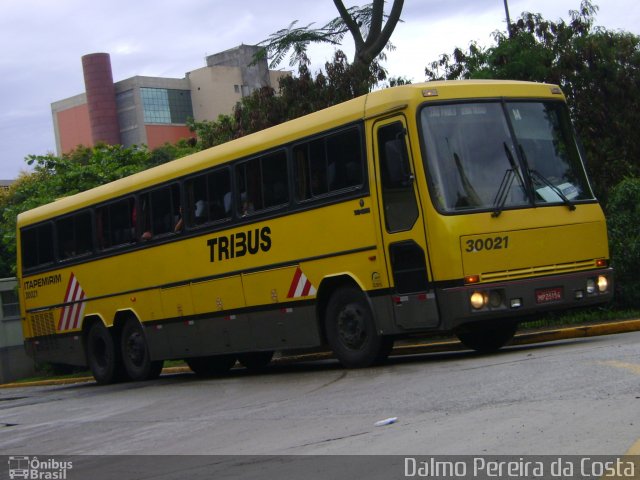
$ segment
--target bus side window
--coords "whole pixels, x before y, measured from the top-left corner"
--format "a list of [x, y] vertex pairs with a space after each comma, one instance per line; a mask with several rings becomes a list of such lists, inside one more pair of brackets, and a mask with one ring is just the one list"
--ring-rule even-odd
[[186, 222], [189, 227], [195, 227], [230, 218], [231, 212], [230, 172], [228, 168], [224, 168], [195, 177], [186, 181], [185, 184], [187, 194], [187, 208], [183, 213], [186, 217]]
[[287, 158], [284, 151], [279, 151], [261, 158], [264, 199], [263, 200], [264, 208], [268, 208], [286, 204], [289, 200], [287, 165]]
[[57, 221], [56, 227], [58, 238], [58, 258], [62, 260], [87, 254], [93, 252], [93, 238], [91, 212], [85, 211]]
[[174, 233], [181, 217], [180, 200], [180, 189], [178, 184], [172, 184], [172, 185], [159, 188], [146, 193], [140, 196], [141, 214], [142, 214], [141, 221], [142, 240], [149, 240], [157, 236]]
[[413, 185], [413, 177], [411, 173], [409, 154], [406, 142], [406, 137], [402, 123], [396, 122], [379, 128], [377, 135], [378, 143], [378, 154], [381, 174], [382, 194], [384, 206], [386, 227], [388, 232], [397, 232], [411, 229], [417, 220], [419, 213]]
[[327, 172], [329, 187], [331, 191], [363, 185], [363, 161], [361, 149], [361, 140], [358, 128], [352, 128], [341, 132], [327, 138], [327, 157], [328, 163]]
[[53, 263], [54, 259], [54, 248], [53, 227], [53, 223], [46, 223], [38, 226], [22, 230], [21, 235], [21, 242], [22, 260], [23, 268], [28, 269]]
[[328, 193], [327, 176], [327, 161], [325, 153], [325, 141], [323, 138], [307, 142], [294, 147], [294, 174], [296, 189], [296, 197], [298, 201], [303, 201]]
[[311, 198], [311, 174], [309, 166], [309, 157], [308, 152], [309, 148], [308, 144], [296, 145], [293, 150], [296, 197], [299, 200], [306, 200]]
[[287, 157], [285, 151], [278, 151], [271, 154], [249, 160], [236, 165], [236, 172], [239, 212], [242, 217], [262, 210], [287, 204], [289, 200], [289, 192], [287, 168]]
[[309, 159], [311, 183], [311, 193], [313, 197], [319, 196], [328, 193], [329, 189], [329, 177], [326, 153], [326, 143], [324, 139], [309, 142], [309, 150], [310, 154]]
[[298, 145], [294, 149], [296, 192], [297, 200], [307, 200], [345, 189], [362, 186], [364, 177], [364, 161], [362, 153], [362, 142], [360, 130], [356, 128], [355, 127]]
[[106, 249], [130, 243], [134, 241], [135, 223], [135, 210], [133, 198], [126, 198], [96, 209], [96, 229], [99, 249]]

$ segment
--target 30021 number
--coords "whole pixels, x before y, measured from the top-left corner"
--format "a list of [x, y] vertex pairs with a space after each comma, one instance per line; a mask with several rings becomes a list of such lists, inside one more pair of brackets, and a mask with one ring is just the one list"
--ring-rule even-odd
[[505, 236], [501, 237], [492, 237], [480, 239], [473, 240], [471, 239], [466, 241], [466, 247], [465, 251], [470, 253], [473, 252], [477, 252], [485, 250], [494, 250], [507, 249], [509, 245], [509, 236]]

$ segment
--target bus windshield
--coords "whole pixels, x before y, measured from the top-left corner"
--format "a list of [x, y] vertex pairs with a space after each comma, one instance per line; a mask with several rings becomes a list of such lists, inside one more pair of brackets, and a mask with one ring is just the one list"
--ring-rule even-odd
[[426, 167], [428, 172], [433, 201], [439, 210], [448, 213], [459, 213], [480, 210], [491, 210], [498, 215], [503, 209], [564, 203], [573, 209], [573, 201], [594, 200], [574, 137], [566, 105], [556, 101], [492, 101], [488, 102], [428, 105], [422, 109], [420, 118]]

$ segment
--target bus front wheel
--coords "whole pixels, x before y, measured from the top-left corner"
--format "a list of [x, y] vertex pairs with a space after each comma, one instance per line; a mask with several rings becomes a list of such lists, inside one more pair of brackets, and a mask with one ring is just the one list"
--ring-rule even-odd
[[390, 352], [393, 345], [393, 338], [380, 336], [377, 332], [372, 311], [364, 293], [355, 287], [343, 287], [335, 292], [331, 297], [327, 305], [325, 321], [325, 329], [328, 342], [335, 355], [343, 366], [349, 368], [358, 368], [367, 367], [384, 360]]
[[215, 356], [197, 357], [186, 358], [185, 361], [189, 367], [197, 376], [204, 377], [210, 377], [223, 374], [229, 371], [236, 364], [236, 357], [233, 355], [213, 355]]
[[90, 368], [95, 379], [98, 384], [109, 384], [120, 380], [123, 376], [123, 371], [117, 342], [115, 342], [109, 329], [100, 322], [95, 322], [89, 328], [86, 339], [86, 344], [87, 360]]
[[459, 340], [468, 348], [485, 353], [496, 351], [508, 343], [514, 336], [517, 329], [517, 323], [511, 322], [496, 324], [485, 324], [481, 323], [465, 327], [456, 333]]
[[161, 373], [163, 366], [163, 361], [151, 361], [149, 350], [142, 327], [136, 320], [128, 320], [122, 329], [121, 336], [121, 348], [123, 363], [125, 369], [130, 379], [135, 381], [139, 381], [157, 378]]

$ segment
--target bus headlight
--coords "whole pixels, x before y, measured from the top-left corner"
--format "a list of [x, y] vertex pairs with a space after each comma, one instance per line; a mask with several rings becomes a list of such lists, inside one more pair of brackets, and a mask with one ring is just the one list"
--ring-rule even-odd
[[597, 284], [599, 292], [603, 293], [607, 291], [608, 287], [608, 280], [605, 275], [600, 275], [597, 280]]
[[474, 309], [478, 310], [482, 308], [486, 305], [487, 299], [485, 295], [481, 292], [475, 292], [471, 294], [470, 301], [471, 305]]
[[588, 279], [587, 281], [586, 288], [587, 294], [594, 294], [596, 291], [596, 284], [595, 280], [591, 279]]

